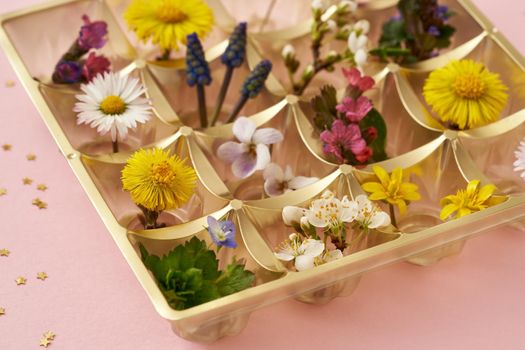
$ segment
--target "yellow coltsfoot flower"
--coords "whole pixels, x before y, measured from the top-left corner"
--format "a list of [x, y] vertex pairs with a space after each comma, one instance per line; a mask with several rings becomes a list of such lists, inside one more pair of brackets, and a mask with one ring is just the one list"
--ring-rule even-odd
[[508, 97], [507, 88], [500, 79], [499, 74], [489, 72], [483, 64], [472, 60], [454, 60], [443, 67], [432, 72], [424, 83], [423, 94], [426, 101], [442, 121], [462, 130], [484, 126], [499, 119], [501, 113], [507, 102]]
[[395, 168], [390, 176], [381, 166], [374, 166], [373, 170], [379, 181], [380, 182], [367, 182], [362, 185], [363, 189], [370, 194], [368, 198], [375, 201], [383, 201], [391, 205], [396, 205], [399, 209], [400, 214], [405, 214], [407, 205], [410, 201], [416, 201], [421, 199], [420, 195], [418, 191], [418, 186], [409, 182], [403, 182], [403, 170], [400, 168]]
[[145, 42], [151, 41], [165, 51], [178, 50], [180, 44], [186, 45], [186, 38], [189, 34], [196, 33], [200, 38], [204, 38], [211, 30], [214, 23], [213, 12], [203, 0], [133, 0], [125, 12], [124, 17], [129, 26], [136, 34], [139, 39]]
[[195, 191], [197, 177], [193, 168], [189, 166], [185, 165], [186, 159], [182, 159], [176, 155], [170, 155], [170, 153], [159, 148], [153, 149], [140, 149], [131, 156], [122, 172], [122, 177], [123, 189], [129, 192], [134, 202], [138, 205], [154, 212], [179, 208], [189, 200]]
[[452, 216], [453, 219], [457, 219], [475, 212], [483, 210], [489, 207], [501, 203], [507, 199], [504, 197], [492, 197], [497, 188], [492, 183], [481, 187], [479, 180], [473, 180], [468, 183], [466, 190], [461, 189], [454, 195], [449, 195], [441, 199], [440, 203], [442, 207], [440, 217], [443, 221]]

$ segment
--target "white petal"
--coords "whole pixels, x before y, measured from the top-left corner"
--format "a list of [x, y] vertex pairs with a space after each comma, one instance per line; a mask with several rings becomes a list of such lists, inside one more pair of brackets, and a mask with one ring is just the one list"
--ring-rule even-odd
[[253, 135], [252, 141], [257, 144], [263, 144], [267, 145], [277, 143], [282, 141], [283, 140], [283, 136], [281, 132], [276, 129], [272, 128], [265, 128], [257, 130], [256, 130]]
[[283, 180], [288, 182], [290, 181], [294, 178], [293, 174], [292, 169], [288, 164], [285, 169], [284, 174]]
[[248, 118], [244, 117], [238, 117], [234, 123], [232, 129], [234, 134], [238, 140], [244, 143], [250, 143], [256, 129], [256, 125], [253, 121]]
[[354, 30], [361, 30], [362, 32], [362, 33], [366, 34], [369, 32], [370, 28], [370, 24], [368, 20], [363, 19], [358, 21], [357, 21], [354, 26]]
[[295, 262], [295, 267], [298, 271], [302, 271], [310, 269], [314, 267], [314, 256], [301, 255], [296, 257]]
[[315, 177], [307, 177], [299, 176], [291, 179], [288, 183], [288, 187], [291, 189], [296, 190], [305, 187], [318, 181], [319, 179]]
[[221, 159], [229, 163], [232, 163], [239, 158], [243, 154], [247, 152], [247, 145], [242, 143], [232, 142], [234, 141], [228, 141], [218, 147], [217, 152], [217, 156]]
[[256, 153], [257, 157], [256, 162], [256, 170], [261, 170], [265, 169], [270, 162], [271, 161], [271, 157], [268, 146], [267, 146], [263, 144], [257, 144], [256, 149]]
[[322, 254], [325, 248], [325, 244], [322, 241], [318, 240], [311, 239], [307, 239], [301, 244], [300, 251], [304, 251], [304, 255], [308, 255], [314, 257], [316, 257]]
[[324, 260], [326, 261], [324, 262], [330, 262], [343, 258], [343, 253], [338, 249], [334, 249], [336, 250], [331, 251], [327, 254], [326, 255]]
[[386, 213], [382, 211], [377, 211], [370, 219], [370, 224], [367, 226], [370, 228], [374, 228], [385, 227], [389, 225], [390, 225], [391, 221], [390, 216]]
[[322, 228], [328, 226], [328, 222], [323, 217], [319, 218], [319, 217], [315, 215], [317, 213], [313, 210], [311, 209], [306, 212], [306, 216], [308, 220], [309, 223], [315, 227]]
[[290, 261], [294, 259], [295, 257], [292, 255], [286, 253], [278, 252], [277, 252], [273, 254], [280, 260], [286, 261]]
[[354, 58], [356, 65], [360, 67], [366, 64], [368, 55], [367, 51], [363, 49], [359, 49], [355, 54]]
[[264, 170], [263, 174], [263, 178], [266, 179], [274, 179], [279, 182], [281, 182], [285, 180], [283, 172], [281, 168], [278, 164], [274, 163], [269, 163]]
[[305, 216], [307, 211], [306, 209], [294, 206], [287, 206], [283, 208], [282, 215], [283, 221], [285, 225], [290, 226], [296, 225], [300, 223], [301, 218]]

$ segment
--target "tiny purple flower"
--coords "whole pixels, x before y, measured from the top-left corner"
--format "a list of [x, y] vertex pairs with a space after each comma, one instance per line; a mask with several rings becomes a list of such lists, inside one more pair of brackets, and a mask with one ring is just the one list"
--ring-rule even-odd
[[66, 84], [72, 84], [80, 82], [82, 79], [82, 66], [78, 62], [68, 61], [60, 61], [55, 68], [55, 71], [52, 78], [55, 83]]
[[438, 28], [435, 26], [433, 25], [429, 27], [427, 31], [428, 34], [435, 37], [439, 37], [441, 33], [440, 32]]
[[229, 220], [219, 221], [212, 216], [208, 216], [207, 219], [208, 227], [208, 231], [213, 241], [219, 248], [223, 246], [230, 248], [237, 248], [237, 243], [235, 240], [236, 228], [233, 222]]
[[105, 45], [106, 41], [106, 35], [108, 34], [107, 27], [107, 23], [103, 21], [99, 21], [91, 22], [89, 17], [87, 15], [83, 15], [82, 18], [85, 24], [81, 27], [79, 35], [78, 42], [79, 47], [87, 51], [91, 49], [100, 49]]
[[450, 17], [449, 10], [448, 6], [441, 5], [437, 7], [437, 12], [436, 14], [438, 19], [445, 21]]

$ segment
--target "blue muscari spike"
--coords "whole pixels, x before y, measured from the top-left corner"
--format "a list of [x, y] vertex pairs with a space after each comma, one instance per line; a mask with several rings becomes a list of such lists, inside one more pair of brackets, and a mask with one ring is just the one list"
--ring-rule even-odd
[[209, 85], [212, 80], [209, 67], [204, 55], [202, 45], [196, 33], [193, 33], [187, 36], [186, 70], [187, 79], [187, 83], [189, 86], [200, 85]]
[[247, 26], [246, 22], [240, 22], [235, 28], [229, 39], [228, 45], [221, 57], [222, 63], [228, 67], [233, 68], [239, 67], [243, 62], [245, 57], [246, 45], [246, 30]]
[[245, 80], [241, 89], [241, 95], [247, 98], [255, 98], [260, 92], [263, 87], [266, 80], [272, 68], [272, 63], [268, 60], [264, 60], [258, 63], [258, 64]]

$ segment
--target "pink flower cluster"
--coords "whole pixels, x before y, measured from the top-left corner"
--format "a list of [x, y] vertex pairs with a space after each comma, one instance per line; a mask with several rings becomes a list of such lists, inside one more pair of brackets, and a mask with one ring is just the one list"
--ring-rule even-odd
[[320, 137], [323, 142], [323, 150], [325, 154], [335, 156], [339, 163], [344, 163], [347, 161], [345, 154], [350, 152], [358, 162], [362, 164], [367, 162], [372, 155], [372, 149], [368, 146], [377, 136], [377, 130], [372, 127], [368, 128], [362, 132], [359, 123], [373, 108], [372, 102], [362, 94], [373, 87], [375, 83], [371, 77], [367, 76], [362, 76], [358, 69], [354, 68], [350, 70], [343, 69], [343, 73], [348, 80], [347, 95], [336, 107], [337, 110], [343, 117], [334, 121], [330, 130], [326, 130], [321, 133]]

